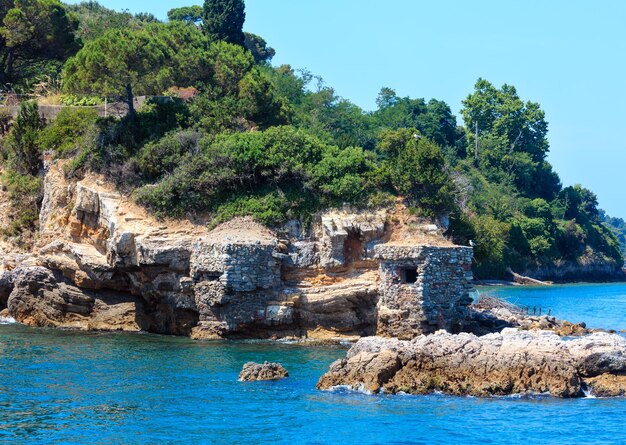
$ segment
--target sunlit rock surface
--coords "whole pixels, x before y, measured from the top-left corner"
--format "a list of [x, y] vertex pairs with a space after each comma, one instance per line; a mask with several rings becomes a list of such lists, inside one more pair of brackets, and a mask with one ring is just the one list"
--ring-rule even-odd
[[455, 395], [492, 396], [515, 394], [548, 394], [559, 397], [579, 397], [589, 390], [608, 395], [621, 395], [624, 391], [624, 374], [626, 370], [626, 339], [616, 334], [597, 333], [567, 341], [549, 331], [520, 331], [516, 329], [506, 329], [499, 333], [480, 337], [470, 334], [453, 335], [442, 331], [426, 336], [420, 336], [408, 341], [377, 337], [362, 338], [350, 350], [345, 358], [332, 364], [328, 373], [321, 377], [317, 385], [320, 390], [342, 387], [373, 392], [424, 394], [437, 391]]

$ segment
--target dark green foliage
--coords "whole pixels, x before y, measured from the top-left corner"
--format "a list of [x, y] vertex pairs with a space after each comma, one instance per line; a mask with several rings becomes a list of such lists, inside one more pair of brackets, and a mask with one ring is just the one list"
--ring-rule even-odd
[[3, 0], [0, 9], [0, 86], [7, 84], [27, 86], [43, 75], [54, 75], [68, 56], [76, 52], [79, 48], [80, 42], [76, 39], [75, 34], [78, 28], [78, 20], [76, 16], [68, 12], [63, 4], [57, 0]]
[[506, 269], [509, 264], [509, 253], [508, 248], [511, 225], [504, 222], [499, 221], [489, 215], [482, 215], [472, 218], [472, 224], [474, 228], [476, 246], [474, 250], [476, 263], [474, 269], [475, 275], [480, 278], [495, 277], [503, 277], [506, 273]]
[[[368, 176], [375, 168], [374, 155], [365, 153], [359, 148], [342, 149], [324, 144], [306, 133], [289, 127], [274, 127], [264, 132], [244, 133], [207, 137], [198, 144], [195, 140], [189, 144], [181, 140], [186, 134], [168, 135], [166, 144], [154, 144], [142, 150], [142, 165], [145, 173], [153, 176], [164, 175], [163, 179], [155, 185], [138, 190], [138, 200], [161, 214], [181, 215], [187, 212], [209, 210], [221, 220], [227, 216], [251, 214], [261, 221], [277, 223], [293, 217], [310, 219], [311, 213], [321, 206], [346, 202], [361, 203], [372, 188]], [[168, 160], [155, 170], [150, 167], [150, 161], [157, 152]], [[184, 152], [186, 143], [190, 149], [192, 154]]]
[[379, 94], [377, 101], [379, 109], [372, 114], [373, 125], [380, 128], [394, 130], [404, 128], [416, 128], [422, 134], [442, 147], [447, 146], [454, 146], [462, 137], [457, 130], [456, 118], [452, 113], [448, 105], [444, 102], [431, 99], [427, 104], [424, 99], [413, 99], [406, 97], [398, 97], [393, 89], [383, 88]]
[[194, 86], [202, 84], [211, 77], [210, 53], [206, 51], [207, 40], [199, 30], [179, 22], [174, 22], [169, 24], [150, 24], [139, 30], [113, 30], [90, 42], [74, 57], [67, 61], [63, 74], [66, 92], [91, 93], [104, 96], [121, 96], [126, 94], [129, 84], [136, 95], [159, 95], [172, 86]]
[[4, 108], [0, 108], [0, 137], [5, 136], [9, 131], [13, 122], [13, 118], [12, 114], [8, 109]]
[[35, 230], [38, 224], [39, 210], [39, 206], [42, 196], [42, 181], [39, 177], [28, 174], [22, 174], [10, 169], [0, 177], [3, 187], [8, 191], [10, 203], [10, 222], [9, 226], [0, 228], [0, 233], [5, 236], [14, 237], [18, 237], [17, 244], [24, 244], [26, 240], [22, 236]]
[[245, 32], [245, 41], [244, 43], [246, 48], [250, 51], [253, 56], [256, 63], [269, 63], [276, 53], [274, 49], [268, 46], [266, 41], [261, 37], [255, 34]]
[[45, 120], [39, 115], [39, 108], [35, 102], [24, 102], [21, 106], [17, 117], [13, 126], [4, 142], [5, 154], [8, 167], [23, 175], [29, 174], [34, 175], [38, 173], [41, 165], [41, 156], [42, 152], [39, 140], [39, 133], [45, 126]]
[[321, 160], [311, 168], [311, 183], [324, 194], [322, 202], [329, 206], [338, 206], [345, 202], [362, 202], [364, 196], [368, 196], [375, 190], [371, 175], [376, 171], [377, 167], [375, 156], [370, 152], [365, 152], [362, 148], [352, 147], [341, 149], [336, 146], [328, 146], [323, 148]]
[[245, 6], [243, 0], [205, 0], [203, 7], [203, 27], [206, 34], [213, 41], [223, 41], [237, 45], [244, 46], [245, 38], [243, 31], [243, 27], [245, 20]]
[[139, 165], [141, 173], [148, 179], [157, 179], [173, 172], [177, 167], [183, 163], [187, 156], [193, 157], [199, 154], [199, 142], [204, 136], [204, 134], [193, 130], [185, 130], [183, 131], [170, 133], [157, 141], [146, 144], [141, 150], [139, 154]]
[[161, 98], [150, 98], [141, 108], [138, 117], [141, 134], [141, 141], [152, 140], [156, 140], [160, 138], [168, 132], [175, 129], [188, 127], [190, 115], [188, 107], [180, 100], [176, 98], [163, 97]]
[[193, 119], [199, 128], [211, 133], [218, 133], [224, 131], [241, 131], [259, 127], [264, 128], [274, 125], [282, 125], [290, 122], [292, 111], [287, 100], [276, 93], [274, 85], [266, 71], [254, 65], [254, 61], [250, 53], [241, 47], [223, 42], [216, 42], [209, 47], [209, 55], [212, 65], [212, 74], [209, 87], [191, 103], [190, 108]]
[[602, 211], [600, 211], [601, 217], [603, 221], [605, 226], [609, 228], [615, 235], [617, 239], [620, 244], [623, 255], [626, 257], [626, 222], [624, 219], [611, 217], [607, 215]]
[[423, 137], [416, 129], [409, 128], [394, 131], [388, 130], [382, 133], [378, 147], [381, 152], [388, 156], [387, 164], [392, 184], [399, 194], [406, 197], [410, 206], [429, 216], [438, 216], [449, 212], [454, 209], [454, 187], [450, 176], [446, 169], [445, 160], [440, 148], [432, 141]]
[[479, 79], [475, 86], [475, 92], [467, 97], [463, 102], [464, 107], [462, 111], [468, 134], [470, 151], [475, 156], [481, 157], [482, 150], [479, 143], [479, 154], [475, 153], [474, 147], [476, 126], [479, 130], [479, 139], [488, 134], [499, 140], [500, 150], [510, 153], [522, 152], [529, 154], [533, 162], [540, 162], [544, 160], [549, 148], [547, 137], [548, 125], [539, 104], [530, 101], [525, 103], [519, 98], [515, 87], [504, 84], [501, 89], [495, 88], [492, 84], [483, 79]]

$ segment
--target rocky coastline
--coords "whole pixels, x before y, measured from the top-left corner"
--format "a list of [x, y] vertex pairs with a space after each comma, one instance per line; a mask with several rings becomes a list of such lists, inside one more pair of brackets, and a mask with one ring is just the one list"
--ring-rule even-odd
[[196, 339], [239, 338], [296, 338], [313, 340], [350, 339], [373, 334], [408, 336], [440, 329], [460, 330], [470, 303], [472, 248], [454, 245], [442, 236], [442, 226], [410, 216], [402, 203], [386, 210], [364, 212], [346, 207], [317, 214], [310, 227], [295, 220], [271, 230], [246, 218], [237, 218], [210, 230], [205, 220], [159, 220], [119, 192], [101, 176], [90, 174], [78, 181], [66, 178], [62, 162], [54, 161], [47, 165], [38, 234], [31, 250], [18, 253], [3, 244], [0, 283], [0, 311], [27, 325], [89, 330], [144, 331], [161, 334], [189, 336]]
[[[531, 315], [497, 300], [482, 299], [473, 303], [472, 247], [454, 245], [443, 236], [443, 226], [411, 216], [399, 202], [395, 208], [367, 213], [346, 207], [316, 215], [310, 228], [295, 220], [273, 231], [243, 217], [209, 230], [205, 221], [158, 221], [96, 175], [72, 182], [64, 176], [62, 163], [54, 162], [47, 166], [38, 238], [31, 250], [17, 253], [0, 244], [3, 256], [0, 272], [0, 316], [31, 326], [83, 330], [142, 332], [186, 336], [196, 339], [249, 338], [314, 342], [356, 341], [345, 360], [337, 361], [317, 385], [321, 389], [344, 387], [370, 392], [417, 393], [440, 391], [448, 394], [485, 396], [518, 393], [547, 393], [561, 397], [577, 397], [589, 390], [608, 396], [624, 395], [626, 375], [626, 344], [624, 338], [544, 315]], [[270, 373], [251, 367], [251, 379]]]

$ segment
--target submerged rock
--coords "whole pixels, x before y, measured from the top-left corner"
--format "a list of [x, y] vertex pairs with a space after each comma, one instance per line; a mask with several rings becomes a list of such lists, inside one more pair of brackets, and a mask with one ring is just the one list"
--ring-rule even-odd
[[264, 381], [281, 379], [289, 376], [287, 371], [280, 363], [270, 363], [266, 361], [262, 364], [251, 362], [245, 364], [239, 375], [239, 381], [245, 382], [252, 381]]
[[583, 389], [592, 388], [608, 395], [624, 394], [626, 378], [619, 375], [626, 373], [626, 339], [615, 334], [597, 333], [572, 340], [564, 340], [552, 332], [542, 331], [519, 331], [515, 329], [506, 329], [499, 333], [478, 337], [472, 334], [454, 335], [441, 331], [429, 336], [421, 336], [409, 341], [377, 337], [362, 338], [350, 350], [346, 358], [335, 362], [317, 384], [318, 389], [328, 390], [338, 386], [373, 392], [424, 394], [438, 391], [452, 395], [497, 396], [515, 394], [548, 394], [559, 397], [579, 397], [584, 395]]

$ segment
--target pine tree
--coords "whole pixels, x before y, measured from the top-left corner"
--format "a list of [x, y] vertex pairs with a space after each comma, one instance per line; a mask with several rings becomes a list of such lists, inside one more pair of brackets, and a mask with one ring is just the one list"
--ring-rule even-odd
[[245, 7], [244, 0], [205, 0], [203, 8], [204, 14], [203, 20], [205, 33], [214, 41], [220, 40], [239, 45], [244, 46], [245, 38], [243, 31], [243, 25], [245, 21]]

